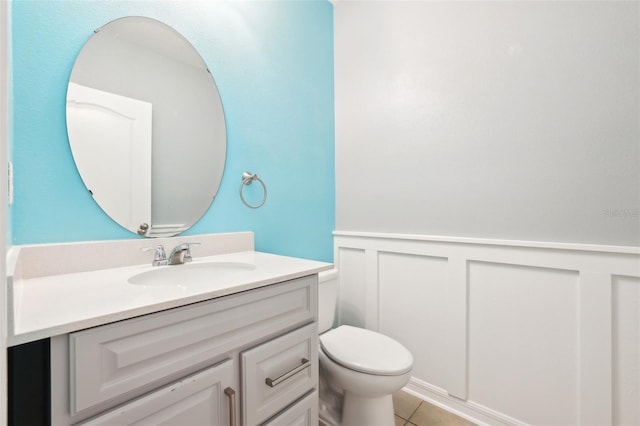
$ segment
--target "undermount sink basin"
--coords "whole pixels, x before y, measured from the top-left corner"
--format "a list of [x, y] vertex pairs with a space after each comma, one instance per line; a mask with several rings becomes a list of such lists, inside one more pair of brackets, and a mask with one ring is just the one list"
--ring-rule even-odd
[[151, 286], [186, 286], [204, 283], [214, 283], [255, 269], [255, 265], [249, 263], [233, 262], [207, 262], [205, 263], [190, 263], [181, 265], [165, 266], [138, 274], [128, 279], [129, 284]]

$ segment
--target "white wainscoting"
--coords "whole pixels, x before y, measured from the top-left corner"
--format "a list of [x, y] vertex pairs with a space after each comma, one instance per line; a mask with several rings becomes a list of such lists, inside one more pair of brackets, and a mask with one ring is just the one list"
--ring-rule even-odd
[[480, 424], [585, 425], [640, 425], [640, 248], [573, 244], [528, 242], [335, 231], [334, 236], [334, 261], [340, 272], [339, 323], [365, 327], [385, 333], [407, 346], [415, 356], [413, 376], [406, 390]]

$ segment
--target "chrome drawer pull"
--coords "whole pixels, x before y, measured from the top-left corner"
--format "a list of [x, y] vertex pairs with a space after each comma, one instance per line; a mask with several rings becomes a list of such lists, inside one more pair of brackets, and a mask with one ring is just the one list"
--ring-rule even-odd
[[236, 394], [234, 390], [230, 387], [228, 387], [224, 390], [225, 396], [226, 394], [229, 398], [229, 412], [230, 423], [229, 421], [230, 426], [236, 426]]
[[311, 366], [311, 364], [309, 360], [305, 358], [301, 358], [301, 364], [293, 369], [287, 372], [275, 379], [267, 378], [265, 379], [265, 383], [270, 387], [274, 387], [301, 371]]

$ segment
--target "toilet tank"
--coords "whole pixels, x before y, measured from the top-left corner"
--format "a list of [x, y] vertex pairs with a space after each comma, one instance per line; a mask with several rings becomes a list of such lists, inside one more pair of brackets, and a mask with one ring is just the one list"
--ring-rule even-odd
[[326, 271], [318, 272], [318, 305], [319, 303], [318, 312], [319, 333], [322, 333], [330, 329], [333, 325], [335, 318], [338, 294], [338, 269], [333, 269]]

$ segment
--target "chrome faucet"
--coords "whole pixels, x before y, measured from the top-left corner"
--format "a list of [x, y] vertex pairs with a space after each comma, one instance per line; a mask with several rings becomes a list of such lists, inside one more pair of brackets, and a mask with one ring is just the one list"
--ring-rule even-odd
[[200, 243], [182, 243], [174, 248], [171, 252], [168, 259], [168, 265], [177, 265], [186, 263], [192, 261], [192, 257], [190, 247], [194, 245], [200, 245]]

